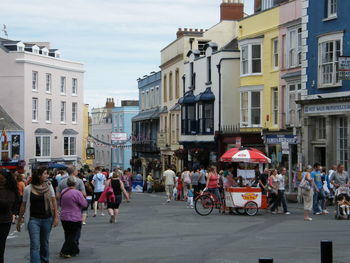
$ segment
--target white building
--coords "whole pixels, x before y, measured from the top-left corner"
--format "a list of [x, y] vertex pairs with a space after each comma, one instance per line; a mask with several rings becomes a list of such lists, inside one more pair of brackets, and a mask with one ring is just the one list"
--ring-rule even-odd
[[83, 114], [84, 74], [83, 64], [62, 59], [59, 51], [55, 49], [50, 49], [50, 44], [45, 42], [30, 43], [19, 41], [14, 41], [0, 38], [0, 89], [1, 93], [0, 104], [19, 125], [24, 128], [25, 138], [25, 160], [27, 164], [45, 164], [53, 162], [71, 163], [78, 164], [82, 153]]

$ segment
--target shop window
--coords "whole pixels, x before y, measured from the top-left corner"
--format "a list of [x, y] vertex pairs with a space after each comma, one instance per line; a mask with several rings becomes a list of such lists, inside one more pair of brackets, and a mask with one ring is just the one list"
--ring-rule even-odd
[[316, 121], [316, 139], [326, 139], [326, 118], [317, 118]]

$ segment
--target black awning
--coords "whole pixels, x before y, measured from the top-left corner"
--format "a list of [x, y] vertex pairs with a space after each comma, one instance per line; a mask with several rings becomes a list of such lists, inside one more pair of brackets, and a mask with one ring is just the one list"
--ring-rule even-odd
[[210, 86], [209, 88], [208, 88], [203, 92], [196, 96], [195, 100], [198, 102], [204, 102], [213, 101], [215, 100], [215, 96], [211, 90]]
[[52, 134], [53, 132], [45, 128], [38, 128], [35, 130], [35, 134]]
[[193, 104], [197, 101], [195, 101], [195, 96], [193, 95], [193, 91], [189, 91], [185, 93], [185, 97], [184, 95], [183, 97], [179, 99], [178, 103], [181, 104]]
[[73, 129], [64, 129], [62, 134], [65, 135], [75, 135], [80, 134], [78, 132]]

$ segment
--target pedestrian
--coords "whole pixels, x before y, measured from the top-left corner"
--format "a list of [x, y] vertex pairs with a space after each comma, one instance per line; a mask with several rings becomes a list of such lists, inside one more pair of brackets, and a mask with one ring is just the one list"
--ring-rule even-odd
[[17, 183], [17, 185], [19, 196], [18, 208], [16, 214], [17, 218], [18, 217], [20, 208], [23, 201], [23, 197], [25, 186], [24, 179], [24, 175], [19, 173], [18, 172], [16, 177]]
[[[121, 170], [122, 174], [121, 179], [127, 192], [127, 193], [131, 192], [131, 186], [129, 182], [128, 173], [127, 175], [127, 170], [125, 170], [122, 172]], [[129, 201], [129, 197], [131, 196], [128, 196], [128, 199], [124, 194], [124, 199], [128, 201]]]
[[191, 179], [191, 184], [193, 188], [194, 198], [195, 200], [199, 193], [199, 181], [200, 175], [198, 167], [193, 173]]
[[200, 176], [199, 177], [199, 182], [198, 187], [199, 191], [205, 190], [204, 189], [206, 186], [206, 169], [205, 171], [204, 167], [202, 167], [199, 172]]
[[25, 216], [25, 225], [28, 229], [30, 240], [30, 263], [49, 263], [49, 237], [53, 225], [55, 228], [58, 224], [58, 215], [57, 206], [54, 189], [48, 179], [47, 169], [43, 167], [33, 171], [31, 183], [25, 189], [23, 197], [23, 202], [20, 210], [20, 214], [17, 223], [17, 231], [21, 232], [21, 224], [23, 216]]
[[221, 203], [221, 199], [219, 189], [219, 177], [216, 171], [216, 167], [214, 166], [213, 166], [209, 168], [208, 171], [209, 172], [207, 181], [206, 186], [207, 191], [211, 192], [212, 193], [216, 196], [218, 201]]
[[110, 223], [117, 223], [117, 217], [119, 214], [119, 207], [122, 201], [122, 192], [126, 198], [127, 201], [129, 197], [128, 194], [120, 177], [120, 173], [116, 172], [114, 172], [112, 178], [108, 180], [106, 185], [111, 186], [113, 190], [114, 196], [115, 197], [113, 201], [109, 200], [108, 199], [107, 204], [108, 212], [110, 216]]
[[280, 207], [281, 203], [283, 208], [283, 213], [287, 215], [292, 214], [288, 211], [287, 204], [285, 194], [285, 184], [287, 169], [283, 167], [282, 169], [281, 167], [281, 173], [277, 175], [277, 178], [279, 182], [278, 195], [278, 204]]
[[86, 194], [86, 199], [89, 205], [87, 207], [85, 212], [85, 208], [83, 211], [83, 219], [82, 224], [85, 225], [86, 225], [86, 222], [88, 214], [88, 207], [92, 205], [91, 204], [93, 198], [94, 192], [93, 187], [91, 183], [88, 179], [84, 178], [83, 180], [85, 188]]
[[8, 170], [2, 169], [0, 172], [0, 212], [1, 210], [0, 217], [0, 263], [4, 263], [4, 255], [7, 237], [9, 233], [11, 226], [12, 220], [13, 215], [17, 213], [18, 208], [18, 204], [20, 199], [17, 186], [17, 183], [15, 179]]
[[302, 182], [303, 180], [307, 181], [307, 183], [309, 187], [301, 189], [301, 193], [303, 197], [304, 207], [304, 220], [307, 221], [312, 221], [312, 219], [310, 216], [310, 211], [312, 211], [313, 203], [313, 180], [310, 173], [312, 170], [312, 168], [309, 164], [305, 169], [304, 174], [303, 172], [303, 177]]
[[177, 196], [176, 200], [183, 201], [183, 191], [184, 185], [183, 187], [183, 182], [182, 178], [181, 173], [178, 173], [176, 184]]
[[105, 186], [106, 179], [105, 175], [101, 173], [101, 171], [99, 167], [96, 167], [95, 170], [95, 175], [93, 176], [92, 183], [94, 186], [94, 202], [93, 207], [94, 205], [94, 213], [93, 217], [96, 217], [97, 215], [97, 209], [99, 205], [99, 207], [101, 216], [102, 216], [106, 215], [103, 212], [103, 205], [102, 203], [98, 203], [99, 198], [100, 198], [102, 193], [103, 193]]
[[348, 173], [344, 171], [344, 165], [340, 163], [339, 163], [335, 172], [333, 172], [331, 176], [330, 181], [333, 185], [335, 189], [338, 189], [340, 187], [349, 187], [350, 185], [350, 179]]
[[168, 165], [167, 170], [164, 171], [163, 176], [163, 180], [165, 185], [165, 189], [167, 198], [167, 202], [168, 204], [171, 200], [173, 195], [173, 190], [175, 183], [175, 174], [173, 170], [172, 172], [170, 165], [169, 167]]
[[268, 184], [268, 180], [269, 172], [268, 168], [265, 168], [263, 173], [261, 174], [260, 175], [258, 179], [258, 184], [262, 191], [262, 194], [265, 195], [267, 194]]
[[324, 204], [325, 200], [325, 195], [323, 189], [323, 184], [321, 176], [321, 166], [319, 163], [315, 163], [313, 167], [314, 167], [314, 169], [311, 173], [311, 177], [312, 177], [314, 183], [313, 185], [314, 189], [313, 204], [313, 214], [315, 215], [319, 215], [324, 214], [323, 211]]
[[187, 194], [188, 188], [191, 183], [191, 178], [190, 171], [185, 167], [183, 170], [182, 174], [181, 174], [183, 186], [183, 194], [186, 201], [187, 199]]
[[127, 202], [129, 202], [131, 198], [132, 192], [132, 188], [133, 184], [132, 180], [133, 178], [132, 173], [130, 168], [129, 167], [126, 171], [127, 178], [129, 187], [130, 188], [126, 189], [128, 194], [128, 197]]
[[149, 173], [147, 177], [147, 191], [148, 193], [152, 193], [153, 191], [153, 186], [154, 180], [151, 174]]
[[325, 167], [322, 167], [321, 170], [321, 176], [323, 188], [324, 196], [325, 199], [324, 200], [322, 210], [323, 208], [323, 214], [329, 214], [328, 210], [326, 209], [327, 205], [327, 201], [328, 201], [330, 197], [330, 193], [329, 186], [330, 185], [327, 173]]
[[269, 202], [271, 209], [272, 214], [277, 214], [278, 206], [278, 195], [279, 183], [278, 176], [277, 178], [278, 172], [276, 168], [272, 169], [271, 174], [269, 178], [269, 188], [270, 202]]
[[191, 183], [188, 187], [188, 193], [187, 204], [187, 208], [194, 208], [193, 203], [194, 194], [193, 189]]
[[261, 174], [260, 169], [258, 164], [256, 167], [255, 165], [255, 176], [254, 181], [252, 185], [252, 187], [258, 187], [259, 185], [259, 180], [261, 176]]
[[81, 231], [82, 223], [82, 215], [81, 210], [87, 207], [88, 203], [83, 195], [80, 191], [76, 189], [77, 178], [71, 175], [67, 180], [67, 187], [61, 192], [60, 201], [61, 210], [60, 215], [61, 220], [64, 231], [65, 240], [60, 252], [60, 256], [65, 258], [69, 258], [73, 256], [77, 256], [80, 252], [79, 245], [79, 240]]

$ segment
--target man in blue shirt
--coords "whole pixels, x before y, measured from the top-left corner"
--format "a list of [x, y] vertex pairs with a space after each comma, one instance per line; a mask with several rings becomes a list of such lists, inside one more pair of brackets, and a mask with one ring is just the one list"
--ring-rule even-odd
[[314, 169], [311, 173], [311, 176], [314, 182], [314, 187], [313, 206], [313, 213], [316, 215], [324, 214], [323, 213], [325, 198], [325, 194], [324, 194], [322, 178], [321, 173], [321, 166], [318, 162], [314, 164]]
[[[94, 205], [93, 203], [94, 209], [94, 213], [93, 217], [96, 217], [97, 211], [98, 200], [103, 192], [105, 187], [106, 176], [105, 175], [101, 173], [101, 171], [99, 167], [96, 167], [95, 170], [95, 175], [93, 176], [92, 183], [94, 186]], [[99, 204], [100, 206], [101, 217], [102, 216], [104, 216], [103, 209], [103, 204]]]

